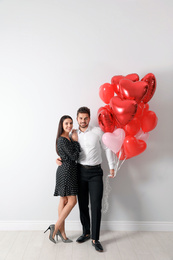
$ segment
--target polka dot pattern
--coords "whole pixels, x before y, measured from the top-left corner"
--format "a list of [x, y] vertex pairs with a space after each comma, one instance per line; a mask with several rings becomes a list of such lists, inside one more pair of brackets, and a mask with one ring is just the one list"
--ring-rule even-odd
[[77, 195], [78, 191], [77, 178], [77, 164], [76, 162], [79, 156], [80, 148], [79, 143], [68, 139], [64, 137], [59, 137], [57, 147], [58, 147], [58, 151], [62, 161], [62, 165], [58, 167], [57, 171], [56, 172], [56, 184], [55, 189], [54, 196], [61, 196], [61, 197], [73, 195]]

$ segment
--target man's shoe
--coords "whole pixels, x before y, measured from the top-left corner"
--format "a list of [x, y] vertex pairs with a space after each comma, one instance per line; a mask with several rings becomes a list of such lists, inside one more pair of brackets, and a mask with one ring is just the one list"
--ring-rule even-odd
[[95, 243], [92, 241], [92, 245], [96, 248], [94, 249], [100, 252], [103, 252], [103, 248], [100, 242], [96, 240]]
[[90, 235], [84, 235], [84, 234], [80, 236], [76, 241], [76, 242], [81, 243], [82, 243], [90, 239]]

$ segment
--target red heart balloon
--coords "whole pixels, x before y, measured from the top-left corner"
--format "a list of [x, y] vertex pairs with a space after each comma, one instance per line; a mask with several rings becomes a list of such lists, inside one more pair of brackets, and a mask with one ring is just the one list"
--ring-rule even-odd
[[124, 140], [124, 150], [127, 157], [133, 157], [138, 155], [143, 152], [146, 148], [147, 146], [145, 142], [146, 141], [136, 139], [134, 136], [127, 136]]
[[149, 86], [148, 89], [147, 93], [144, 98], [143, 101], [145, 103], [149, 102], [149, 101], [153, 96], [155, 92], [156, 88], [156, 79], [154, 75], [155, 74], [150, 73], [146, 75], [145, 75], [143, 79], [142, 80], [142, 81], [147, 82], [148, 86]]
[[149, 104], [147, 103], [145, 103], [143, 111], [143, 116], [149, 109]]
[[116, 126], [118, 127], [122, 127], [124, 126], [132, 120], [137, 110], [137, 103], [133, 100], [123, 100], [119, 97], [118, 96], [114, 96], [110, 101], [110, 105], [113, 111], [116, 118]]
[[139, 80], [139, 78], [138, 74], [134, 73], [133, 74], [129, 74], [124, 77], [125, 76], [119, 75], [112, 77], [111, 82], [111, 83], [114, 87], [114, 90], [117, 95], [119, 95], [119, 84], [120, 80], [124, 78], [134, 81], [134, 82]]
[[145, 104], [142, 102], [138, 104], [138, 108], [136, 113], [135, 116], [135, 117], [140, 118], [144, 115], [144, 113], [148, 111], [149, 109], [149, 105], [147, 103]]
[[98, 118], [98, 121], [99, 125], [103, 132], [110, 132], [112, 133], [114, 131], [115, 127], [115, 118], [112, 110], [109, 105], [107, 105], [103, 107], [100, 107], [97, 114]]
[[114, 88], [114, 92], [118, 95], [119, 95], [119, 81], [125, 77], [121, 75], [118, 75], [113, 77], [112, 76], [111, 83], [112, 84]]
[[158, 120], [157, 116], [156, 115], [153, 111], [146, 111], [141, 120], [141, 127], [144, 133], [147, 132], [151, 131], [156, 127]]
[[140, 123], [139, 119], [135, 117], [134, 117], [129, 123], [124, 126], [124, 129], [126, 133], [126, 135], [135, 135], [139, 132], [141, 124]]
[[129, 75], [125, 76], [125, 78], [130, 80], [134, 82], [139, 81], [139, 75], [135, 73], [131, 74], [127, 74]]
[[99, 89], [99, 95], [103, 102], [106, 102], [104, 103], [109, 104], [110, 100], [114, 95], [114, 90], [113, 85], [109, 84], [110, 83], [106, 83], [102, 85], [101, 85]]
[[130, 99], [134, 100], [138, 103], [140, 103], [142, 99], [143, 99], [147, 92], [148, 88], [148, 84], [146, 82], [142, 81], [134, 82], [130, 80], [126, 79], [121, 79], [119, 83], [120, 87], [120, 92], [121, 98]]
[[138, 107], [135, 117], [142, 117], [143, 113], [144, 105], [144, 103], [142, 102], [138, 104]]

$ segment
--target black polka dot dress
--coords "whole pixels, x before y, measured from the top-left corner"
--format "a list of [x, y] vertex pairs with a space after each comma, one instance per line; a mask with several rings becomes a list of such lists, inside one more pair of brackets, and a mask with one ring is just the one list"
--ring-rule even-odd
[[61, 197], [73, 195], [77, 195], [78, 191], [77, 176], [77, 164], [76, 162], [79, 156], [80, 148], [80, 147], [79, 143], [75, 141], [69, 140], [66, 138], [62, 136], [58, 138], [57, 148], [58, 146], [58, 152], [60, 156], [62, 161], [62, 165], [58, 167], [56, 174], [56, 184], [55, 189], [54, 196], [61, 196]]

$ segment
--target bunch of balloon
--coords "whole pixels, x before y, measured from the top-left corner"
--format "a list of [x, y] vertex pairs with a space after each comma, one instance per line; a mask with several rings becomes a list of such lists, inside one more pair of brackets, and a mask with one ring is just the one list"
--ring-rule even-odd
[[158, 119], [155, 113], [149, 109], [149, 105], [148, 103], [154, 95], [156, 88], [156, 79], [153, 73], [149, 73], [140, 80], [138, 74], [134, 73], [126, 76], [119, 75], [113, 76], [110, 83], [106, 83], [100, 86], [99, 91], [99, 95], [101, 99], [106, 105], [99, 108], [97, 116], [98, 116], [98, 122], [100, 127], [104, 133], [102, 137], [103, 143], [115, 153], [117, 157], [116, 173], [120, 168], [124, 161], [140, 154], [146, 150], [147, 146], [146, 141], [148, 140], [149, 134], [157, 125]]

